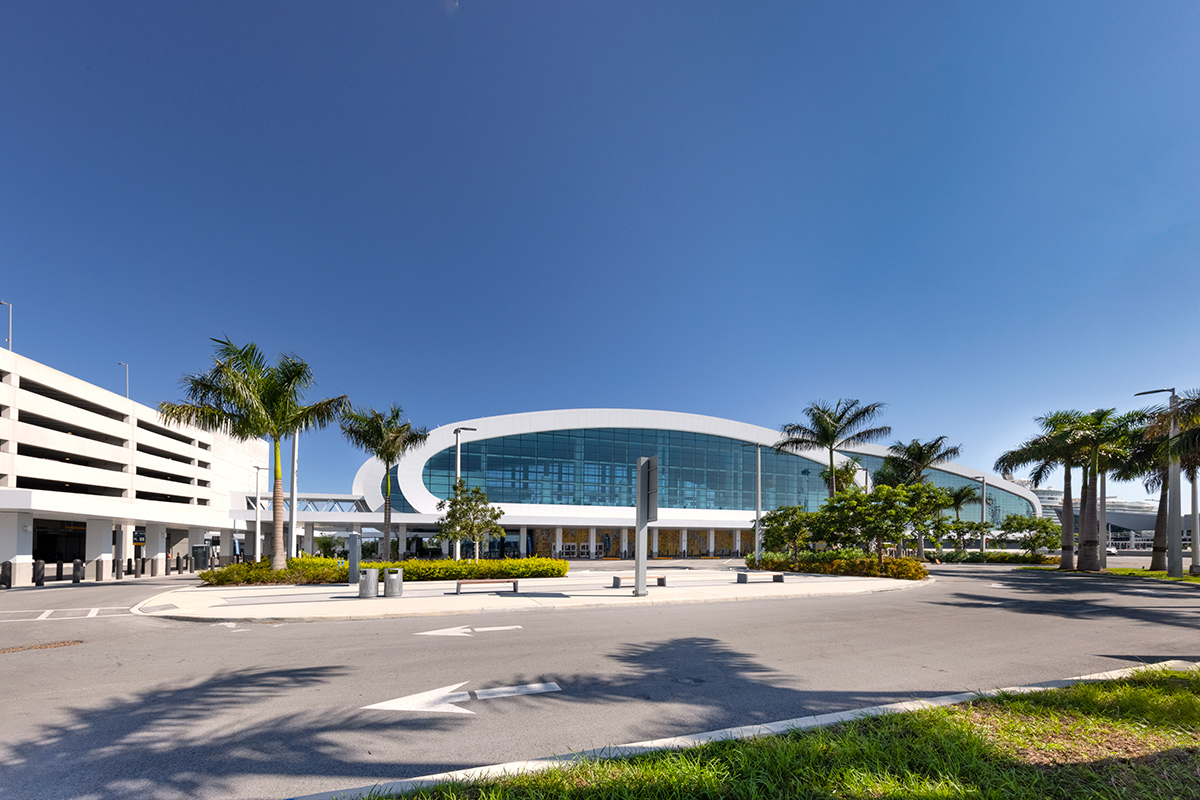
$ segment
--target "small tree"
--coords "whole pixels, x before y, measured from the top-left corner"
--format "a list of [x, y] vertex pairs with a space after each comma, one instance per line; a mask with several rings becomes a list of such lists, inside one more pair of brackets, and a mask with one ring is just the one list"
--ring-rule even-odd
[[942, 513], [945, 509], [951, 507], [951, 494], [945, 489], [933, 486], [926, 481], [905, 487], [908, 493], [908, 504], [911, 511], [911, 523], [917, 538], [918, 558], [924, 558], [924, 540], [928, 532], [935, 541], [940, 541]]
[[883, 574], [883, 549], [885, 541], [899, 541], [905, 533], [905, 529], [911, 518], [911, 510], [908, 505], [909, 493], [905, 487], [878, 486], [869, 493], [860, 491], [840, 492], [825, 502], [821, 510], [824, 517], [822, 525], [842, 534], [843, 542], [874, 546], [878, 558], [880, 573]]
[[501, 538], [506, 534], [498, 522], [505, 512], [491, 505], [484, 490], [478, 487], [467, 488], [464, 480], [460, 479], [455, 483], [453, 496], [438, 503], [437, 510], [445, 513], [438, 521], [441, 537], [451, 541], [468, 540], [475, 542], [475, 560], [479, 561], [479, 554], [484, 542], [494, 537]]
[[334, 558], [339, 548], [340, 540], [334, 536], [319, 536], [314, 539], [314, 544], [317, 551], [322, 557], [329, 558]]
[[1000, 529], [1007, 536], [1014, 536], [1019, 544], [1026, 553], [1034, 556], [1040, 548], [1051, 549], [1061, 541], [1061, 526], [1050, 519], [1042, 517], [1033, 517], [1009, 514], [1005, 519]]
[[800, 551], [808, 547], [812, 537], [812, 514], [797, 506], [786, 506], [763, 515], [761, 522], [764, 548], [778, 553], [785, 548], [789, 550], [793, 560], [797, 559]]
[[985, 536], [993, 530], [993, 526], [989, 523], [974, 521], [956, 520], [948, 524], [950, 535], [955, 541], [955, 549], [962, 552], [965, 548], [965, 542], [968, 538]]

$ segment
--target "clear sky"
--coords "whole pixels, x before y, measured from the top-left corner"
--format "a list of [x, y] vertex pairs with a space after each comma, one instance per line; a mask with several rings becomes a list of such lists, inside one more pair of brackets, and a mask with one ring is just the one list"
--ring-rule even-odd
[[[895, 439], [947, 437], [963, 446], [962, 462], [984, 468], [1034, 430], [1033, 417], [1058, 408], [1137, 407], [1133, 392], [1163, 386], [1198, 387], [1196, 301], [1200, 271], [1200, 5], [1193, 2], [601, 2], [394, 0], [390, 2], [10, 1], [0, 4], [0, 298], [14, 303], [16, 351], [120, 393], [128, 361], [133, 398], [148, 404], [181, 399], [180, 376], [209, 366], [212, 335], [298, 354], [314, 367], [318, 397], [346, 393], [358, 405], [402, 404], [415, 423], [431, 427], [475, 416], [566, 407], [640, 407], [696, 412], [778, 428], [815, 399], [885, 401]], [[301, 491], [347, 491], [363, 457], [329, 430], [301, 441]]]

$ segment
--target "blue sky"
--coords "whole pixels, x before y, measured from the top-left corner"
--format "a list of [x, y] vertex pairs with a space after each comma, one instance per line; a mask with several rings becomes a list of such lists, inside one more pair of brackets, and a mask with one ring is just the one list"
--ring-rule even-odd
[[[1200, 4], [1184, 3], [481, 2], [30, 2], [0, 4], [0, 299], [14, 302], [18, 352], [119, 392], [129, 361], [133, 398], [148, 404], [180, 398], [179, 377], [209, 365], [212, 335], [299, 354], [320, 382], [312, 398], [347, 393], [356, 404], [402, 404], [415, 423], [430, 427], [480, 415], [568, 407], [646, 407], [710, 414], [778, 428], [815, 399], [885, 401], [895, 439], [948, 437], [981, 469], [1033, 431], [1033, 417], [1057, 408], [1135, 407], [1134, 391], [1165, 386], [1198, 387], [1195, 305], [1200, 273]], [[302, 441], [301, 490], [346, 491], [363, 457], [327, 430]]]

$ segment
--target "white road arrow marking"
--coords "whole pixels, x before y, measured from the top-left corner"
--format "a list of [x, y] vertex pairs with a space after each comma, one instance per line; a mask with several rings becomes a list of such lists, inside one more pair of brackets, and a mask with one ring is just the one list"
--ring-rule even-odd
[[502, 631], [522, 629], [521, 625], [514, 625], [512, 626], [504, 626], [471, 628], [470, 626], [461, 626], [416, 633], [413, 635], [446, 636], [464, 636], [471, 637], [473, 633], [484, 632]]
[[[470, 701], [471, 693], [454, 691], [464, 685], [466, 681], [432, 690], [362, 707], [363, 710], [383, 710], [470, 714], [475, 713], [453, 704]], [[543, 683], [479, 690], [475, 692], [476, 699], [481, 700], [503, 697], [562, 691], [556, 682]]]

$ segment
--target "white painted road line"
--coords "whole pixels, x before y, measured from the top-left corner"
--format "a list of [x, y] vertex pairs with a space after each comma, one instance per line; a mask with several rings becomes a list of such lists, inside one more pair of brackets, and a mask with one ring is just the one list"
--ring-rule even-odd
[[100, 609], [98, 608], [93, 608], [88, 612], [87, 617], [89, 618], [97, 616]]
[[460, 626], [449, 628], [414, 633], [413, 635], [434, 636], [461, 636], [472, 637], [473, 633], [518, 630], [523, 628], [519, 625], [506, 626], [482, 627], [473, 628], [469, 626]]
[[[471, 693], [454, 691], [467, 683], [465, 681], [436, 689], [362, 707], [362, 710], [412, 711], [423, 712], [470, 714], [476, 713], [453, 704], [471, 701]], [[475, 690], [475, 699], [479, 700], [562, 691], [556, 682], [541, 683], [479, 690]]]
[[54, 610], [46, 610], [38, 617], [37, 617], [36, 621], [44, 620], [51, 616]]

